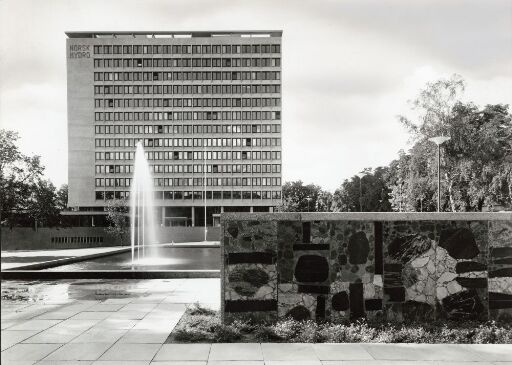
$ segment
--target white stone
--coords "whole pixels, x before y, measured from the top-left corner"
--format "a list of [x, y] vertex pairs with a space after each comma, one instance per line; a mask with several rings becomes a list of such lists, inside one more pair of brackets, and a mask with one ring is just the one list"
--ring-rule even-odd
[[457, 274], [455, 273], [445, 271], [440, 277], [439, 276], [438, 282], [443, 283], [454, 281], [457, 276]]
[[437, 287], [436, 291], [437, 293], [437, 298], [440, 300], [448, 296], [449, 294], [446, 288], [444, 287]]
[[429, 260], [429, 257], [427, 256], [425, 257], [423, 257], [417, 258], [411, 261], [411, 266], [415, 268], [419, 268], [425, 266]]
[[451, 281], [453, 282], [448, 283], [447, 288], [448, 292], [451, 294], [457, 293], [458, 292], [462, 290], [462, 286], [461, 286], [455, 281]]

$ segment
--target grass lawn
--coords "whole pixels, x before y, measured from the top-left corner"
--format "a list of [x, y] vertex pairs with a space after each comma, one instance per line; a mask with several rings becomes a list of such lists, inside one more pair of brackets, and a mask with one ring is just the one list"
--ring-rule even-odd
[[462, 322], [444, 321], [436, 321], [428, 323], [402, 323], [360, 320], [355, 322], [331, 323], [333, 322], [318, 323], [311, 321], [296, 321], [292, 319], [281, 320], [274, 324], [263, 325], [259, 324], [255, 325], [247, 322], [237, 322], [227, 325], [222, 325], [219, 312], [195, 305], [188, 308], [178, 324], [165, 343], [238, 342], [306, 342], [353, 343], [362, 342], [397, 343], [512, 343], [512, 323], [506, 323], [467, 321]]

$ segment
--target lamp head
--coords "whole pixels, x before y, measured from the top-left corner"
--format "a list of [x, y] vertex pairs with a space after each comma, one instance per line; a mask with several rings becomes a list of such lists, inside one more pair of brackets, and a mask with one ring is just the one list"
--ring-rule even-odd
[[435, 136], [437, 137], [433, 137], [429, 138], [429, 141], [431, 141], [437, 144], [438, 146], [451, 139], [451, 137], [447, 136]]

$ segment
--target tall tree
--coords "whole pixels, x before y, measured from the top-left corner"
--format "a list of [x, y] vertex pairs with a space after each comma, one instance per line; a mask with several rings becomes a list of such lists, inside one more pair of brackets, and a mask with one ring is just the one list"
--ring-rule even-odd
[[[512, 127], [510, 114], [506, 105], [488, 105], [482, 109], [471, 103], [463, 103], [459, 101], [460, 95], [464, 88], [464, 81], [455, 75], [450, 79], [427, 84], [413, 104], [419, 116], [415, 121], [403, 117], [399, 117], [410, 133], [414, 144], [408, 155], [407, 168], [394, 171], [398, 174], [391, 183], [393, 208], [398, 211], [396, 203], [400, 200], [404, 210], [435, 210], [437, 187], [437, 146], [429, 141], [430, 137], [441, 135], [451, 136], [450, 140], [441, 146], [441, 210], [458, 211], [480, 211], [484, 205], [512, 203], [511, 151]], [[402, 157], [400, 161], [405, 162]]]
[[61, 211], [65, 210], [67, 208], [68, 198], [68, 184], [64, 184], [58, 189], [57, 193], [56, 202], [57, 208]]
[[13, 224], [13, 218], [16, 214], [23, 213], [27, 208], [26, 204], [31, 194], [31, 189], [41, 176], [44, 168], [41, 166], [39, 156], [27, 156], [21, 153], [16, 143], [19, 138], [18, 134], [12, 131], [0, 129], [0, 225], [7, 224]]
[[59, 224], [59, 210], [57, 206], [57, 195], [55, 186], [48, 180], [39, 179], [30, 187], [30, 195], [26, 202], [25, 214], [34, 221], [35, 227], [40, 226], [55, 226]]

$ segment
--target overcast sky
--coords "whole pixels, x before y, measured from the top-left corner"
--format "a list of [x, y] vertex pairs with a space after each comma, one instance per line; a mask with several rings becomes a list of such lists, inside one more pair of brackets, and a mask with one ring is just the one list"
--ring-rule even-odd
[[330, 1], [228, 0], [128, 0], [106, 1], [0, 0], [0, 127], [19, 131], [23, 152], [41, 155], [47, 176], [57, 185], [67, 182], [66, 74], [65, 31], [104, 30], [224, 30], [283, 29], [283, 177], [285, 181], [300, 179], [307, 183], [314, 182], [332, 191], [345, 179], [365, 168], [387, 164], [396, 157], [399, 149], [407, 149], [407, 136], [395, 117], [409, 112], [409, 101], [426, 82], [457, 73], [468, 82], [465, 98], [481, 105], [489, 103], [512, 103], [512, 1], [504, 0], [447, 1], [375, 0]]

